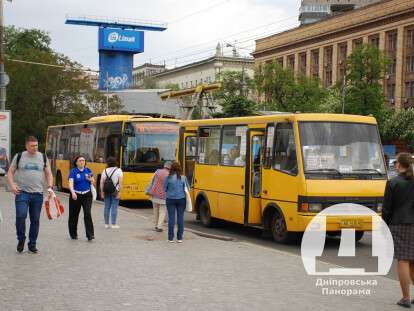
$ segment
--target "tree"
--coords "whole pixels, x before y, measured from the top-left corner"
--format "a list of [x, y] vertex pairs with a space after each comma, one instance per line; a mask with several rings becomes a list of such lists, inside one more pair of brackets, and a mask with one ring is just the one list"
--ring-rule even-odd
[[413, 148], [414, 146], [414, 108], [408, 108], [410, 109], [400, 111], [395, 113], [389, 118], [388, 117], [384, 123], [383, 138], [384, 141], [401, 140], [405, 141], [409, 145]]
[[[48, 34], [40, 30], [34, 29], [20, 29], [12, 26], [5, 29], [5, 52], [7, 56], [5, 64], [6, 70], [10, 77], [10, 83], [7, 89], [7, 97], [6, 108], [13, 112], [12, 137], [12, 144], [14, 151], [24, 149], [24, 138], [28, 135], [37, 135], [42, 147], [46, 134], [47, 125], [62, 124], [81, 121], [102, 112], [101, 109], [91, 110], [89, 106], [99, 106], [106, 97], [92, 89], [89, 79], [85, 73], [81, 70], [81, 66], [63, 55], [53, 51], [50, 46], [51, 40]], [[11, 61], [14, 59], [63, 66], [59, 67], [42, 66]], [[118, 102], [113, 105], [114, 112], [121, 108]]]
[[164, 88], [169, 89], [173, 91], [176, 91], [180, 90], [179, 84], [175, 83], [169, 83], [164, 86], [166, 87]]
[[259, 65], [255, 73], [255, 82], [259, 97], [263, 97], [262, 105], [264, 109], [291, 112], [299, 111], [304, 112], [313, 112], [318, 111], [320, 104], [328, 95], [327, 90], [320, 85], [320, 80], [300, 74], [295, 77], [294, 72], [289, 69], [284, 69], [277, 61]]
[[214, 98], [219, 101], [222, 108], [222, 112], [214, 114], [214, 117], [233, 117], [254, 115], [257, 111], [257, 104], [253, 101], [250, 98], [253, 92], [254, 82], [244, 71], [226, 71], [220, 74], [221, 87], [218, 91], [214, 93]]
[[145, 89], [156, 89], [158, 88], [158, 84], [156, 80], [152, 77], [148, 76], [150, 77], [145, 77], [143, 80], [143, 86], [140, 88]]
[[344, 108], [345, 113], [353, 114], [366, 115], [370, 114], [377, 118], [382, 133], [384, 123], [391, 113], [385, 104], [385, 99], [380, 81], [384, 79], [385, 74], [388, 62], [387, 57], [379, 49], [372, 45], [364, 45], [355, 49], [346, 61], [346, 81], [345, 85]]

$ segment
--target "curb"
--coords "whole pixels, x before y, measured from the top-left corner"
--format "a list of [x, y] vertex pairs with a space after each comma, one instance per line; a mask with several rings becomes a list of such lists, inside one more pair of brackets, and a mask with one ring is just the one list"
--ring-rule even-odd
[[236, 239], [231, 237], [224, 236], [213, 234], [202, 232], [197, 230], [185, 228], [184, 231], [187, 231], [202, 237], [219, 240], [223, 241], [232, 242], [236, 241]]

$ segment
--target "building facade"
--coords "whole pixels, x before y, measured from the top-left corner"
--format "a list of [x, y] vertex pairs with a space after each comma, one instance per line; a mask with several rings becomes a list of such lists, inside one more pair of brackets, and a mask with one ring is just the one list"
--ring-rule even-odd
[[164, 88], [168, 85], [175, 84], [181, 89], [191, 88], [203, 83], [212, 83], [219, 80], [220, 73], [226, 71], [242, 71], [247, 75], [245, 76], [253, 77], [254, 73], [254, 59], [250, 57], [230, 56], [223, 56], [222, 50], [219, 44], [216, 49], [215, 55], [209, 58], [196, 62], [164, 71], [153, 75], [154, 78], [160, 88]]
[[296, 72], [320, 78], [323, 84], [328, 87], [333, 85], [345, 76], [345, 60], [356, 46], [363, 44], [372, 44], [383, 50], [390, 60], [389, 67], [383, 83], [385, 93], [390, 103], [398, 109], [412, 107], [414, 106], [414, 0], [387, 0], [335, 16], [319, 22], [298, 27], [279, 34], [256, 40], [256, 49], [253, 54], [256, 65], [266, 62], [277, 61], [286, 68], [290, 68]]
[[312, 23], [317, 22], [330, 16], [342, 13], [348, 11], [360, 8], [364, 6], [378, 2], [383, 0], [337, 0], [333, 1], [327, 0], [302, 0], [300, 9], [299, 20], [301, 23], [303, 25]]
[[144, 78], [149, 77], [161, 72], [165, 71], [166, 69], [165, 65], [158, 65], [147, 63], [143, 64], [143, 65], [133, 68], [132, 75], [132, 81], [133, 87], [142, 87], [144, 83]]

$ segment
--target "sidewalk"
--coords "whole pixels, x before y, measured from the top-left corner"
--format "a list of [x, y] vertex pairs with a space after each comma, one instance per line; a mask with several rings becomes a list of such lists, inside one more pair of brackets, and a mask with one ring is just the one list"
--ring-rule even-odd
[[[16, 254], [13, 195], [0, 188], [0, 204], [5, 220], [0, 226], [0, 310], [5, 311], [31, 310], [35, 311], [144, 310], [347, 310], [401, 310], [395, 303], [400, 297], [399, 284], [394, 281], [384, 277], [369, 278], [377, 280], [378, 286], [369, 288], [373, 290], [372, 295], [360, 296], [322, 295], [321, 288], [315, 286], [316, 278], [306, 275], [300, 257], [247, 243], [223, 241], [200, 237], [186, 231], [183, 244], [166, 243], [166, 232], [159, 234], [153, 232], [150, 219], [124, 210], [119, 211], [120, 230], [104, 229], [103, 220], [103, 205], [99, 202], [93, 205], [93, 215], [96, 239], [91, 244], [85, 240], [82, 212], [78, 229], [79, 241], [70, 240], [67, 231], [67, 209], [63, 220], [49, 222], [43, 212], [38, 243], [39, 254]], [[62, 196], [62, 201], [67, 208], [67, 198]]]

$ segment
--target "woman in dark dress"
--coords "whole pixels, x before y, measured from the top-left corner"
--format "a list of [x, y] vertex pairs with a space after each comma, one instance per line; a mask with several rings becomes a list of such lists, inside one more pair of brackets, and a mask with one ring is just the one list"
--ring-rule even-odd
[[414, 282], [414, 182], [412, 160], [411, 155], [407, 153], [400, 153], [397, 157], [396, 168], [398, 175], [387, 182], [384, 197], [384, 202], [383, 206], [382, 217], [389, 227], [393, 237], [394, 243], [394, 258], [398, 260], [397, 270], [403, 297], [397, 304], [403, 307], [410, 308], [414, 300], [410, 304], [410, 298], [409, 291], [411, 282]]

